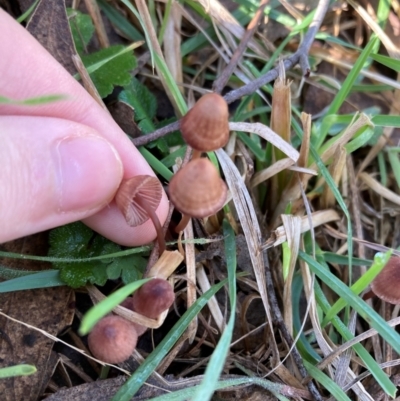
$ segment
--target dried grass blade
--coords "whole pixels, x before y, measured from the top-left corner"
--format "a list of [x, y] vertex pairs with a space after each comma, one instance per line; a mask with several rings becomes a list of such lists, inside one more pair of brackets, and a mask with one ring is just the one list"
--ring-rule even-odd
[[[233, 201], [245, 236], [251, 260], [258, 286], [258, 290], [262, 299], [271, 333], [273, 332], [271, 313], [267, 293], [265, 281], [264, 261], [263, 254], [260, 249], [262, 239], [261, 232], [251, 198], [238, 170], [229, 157], [223, 149], [216, 150], [219, 161], [224, 172], [227, 183], [232, 194]], [[274, 340], [271, 345], [274, 357], [278, 357], [276, 344]], [[278, 363], [278, 358], [274, 362]]]
[[[290, 179], [290, 180], [284, 189], [278, 203], [274, 209], [274, 212], [271, 221], [270, 226], [274, 228], [278, 224], [278, 220], [281, 214], [283, 214], [285, 209], [289, 203], [294, 201], [300, 198], [302, 189], [301, 186], [305, 187], [310, 177], [302, 173], [298, 174], [293, 174]], [[304, 168], [307, 167], [308, 161], [311, 137], [311, 115], [302, 112], [301, 118], [303, 127], [303, 136], [297, 165]], [[314, 169], [308, 169], [312, 171]]]
[[[220, 331], [221, 334], [225, 327], [225, 321], [217, 300], [215, 296], [212, 296], [208, 303], [208, 307], [214, 319], [214, 320]], [[198, 284], [203, 294], [204, 293], [209, 290], [211, 286], [205, 271], [203, 264], [199, 263], [197, 264], [196, 275]]]
[[[189, 241], [185, 243], [185, 256], [187, 275], [187, 310], [195, 303], [196, 299], [196, 272], [195, 249], [194, 244], [190, 241], [194, 238], [193, 231], [192, 221], [191, 219], [184, 230], [185, 240]], [[198, 325], [197, 316], [192, 320], [188, 327], [187, 332], [189, 343], [192, 343], [196, 334]]]
[[[343, 171], [346, 164], [347, 153], [345, 148], [341, 147], [337, 149], [333, 158], [333, 161], [329, 169], [329, 171], [336, 185], [338, 184], [342, 176]], [[336, 202], [335, 197], [333, 193], [327, 184], [325, 184], [325, 189], [323, 192], [321, 199], [321, 207], [325, 209], [334, 206]]]
[[[214, 0], [197, 0], [198, 3], [202, 5], [207, 14], [209, 14], [213, 21], [218, 27], [224, 29], [228, 33], [232, 34], [235, 38], [241, 39], [245, 33], [245, 29], [232, 15], [224, 6], [220, 1]], [[259, 45], [257, 41], [252, 38], [249, 42], [249, 47], [265, 60], [268, 56], [263, 48]]]
[[[311, 217], [313, 229], [314, 228], [329, 222], [340, 220], [341, 217], [339, 215], [335, 210], [329, 209], [312, 213]], [[282, 244], [283, 242], [287, 241], [287, 237], [284, 226], [280, 226], [275, 230], [267, 241], [262, 245], [262, 249], [265, 249]], [[304, 215], [301, 219], [301, 233], [303, 233], [310, 230], [309, 217]]]
[[396, 205], [400, 205], [400, 196], [393, 192], [388, 189], [381, 184], [367, 173], [364, 172], [359, 175], [359, 177], [368, 187], [379, 195], [388, 200], [396, 204]]
[[299, 152], [277, 134], [268, 127], [260, 123], [231, 122], [230, 121], [229, 125], [230, 131], [240, 131], [257, 134], [258, 135], [269, 142], [284, 153], [291, 159], [295, 162], [299, 159]]
[[179, 251], [175, 250], [176, 251], [164, 251], [160, 258], [159, 258], [146, 275], [146, 277], [155, 277], [159, 278], [166, 279], [172, 274], [183, 260], [183, 256]]
[[[181, 52], [181, 25], [182, 15], [181, 10], [176, 1], [172, 0], [171, 8], [171, 12], [167, 21], [166, 22], [166, 29], [163, 44], [165, 60], [173, 78], [178, 83], [183, 83], [182, 59]], [[183, 92], [183, 87], [179, 85], [179, 90]]]
[[[321, 152], [320, 156], [321, 160], [325, 163], [333, 157], [338, 148], [343, 147], [347, 144], [360, 129], [366, 126], [374, 127], [374, 125], [369, 117], [362, 113], [355, 116], [353, 122], [345, 129], [343, 133], [326, 142], [326, 144], [321, 148]], [[314, 162], [310, 168], [315, 168], [316, 164]]]
[[291, 158], [285, 158], [276, 162], [270, 166], [266, 168], [255, 173], [252, 178], [250, 183], [250, 187], [253, 188], [258, 185], [272, 177], [280, 172], [293, 166], [294, 162]]

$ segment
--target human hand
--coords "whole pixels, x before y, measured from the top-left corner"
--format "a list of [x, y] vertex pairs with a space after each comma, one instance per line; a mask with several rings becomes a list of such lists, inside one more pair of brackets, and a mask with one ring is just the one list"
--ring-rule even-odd
[[[117, 243], [129, 246], [145, 244], [155, 239], [156, 233], [150, 220], [134, 229], [128, 226], [112, 199], [122, 179], [142, 174], [155, 175], [150, 167], [117, 124], [63, 68], [50, 55], [30, 34], [0, 8], [0, 26], [3, 33], [0, 45], [0, 96], [18, 100], [53, 94], [66, 95], [66, 100], [34, 106], [10, 105], [0, 105], [0, 220], [1, 224], [0, 243], [82, 219], [91, 228]], [[169, 208], [165, 193], [157, 211], [161, 224], [165, 219]]]

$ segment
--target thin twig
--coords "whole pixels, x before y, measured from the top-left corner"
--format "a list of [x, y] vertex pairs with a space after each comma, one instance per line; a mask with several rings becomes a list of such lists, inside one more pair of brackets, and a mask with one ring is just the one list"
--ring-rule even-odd
[[[302, 361], [302, 357], [295, 346], [293, 346], [293, 339], [288, 330], [284, 322], [281, 312], [279, 308], [272, 277], [270, 267], [268, 262], [267, 255], [265, 257], [265, 276], [268, 296], [272, 314], [273, 316], [274, 322], [278, 327], [284, 339], [288, 346], [292, 349], [292, 353], [293, 359], [302, 377], [304, 378], [308, 377], [308, 373]], [[323, 401], [323, 399], [315, 385], [311, 380], [307, 384], [308, 389], [313, 396], [315, 400], [319, 401]]]
[[[283, 61], [284, 69], [288, 70], [298, 63], [300, 63], [304, 76], [307, 76], [310, 72], [308, 60], [308, 53], [318, 31], [329, 6], [329, 0], [321, 0], [316, 10], [314, 18], [301, 44], [296, 52]], [[252, 94], [264, 85], [272, 81], [278, 77], [279, 69], [279, 65], [262, 76], [236, 90], [232, 90], [223, 97], [227, 102], [229, 104], [244, 96]], [[134, 146], [142, 146], [168, 134], [179, 129], [180, 125], [180, 121], [177, 121], [153, 132], [138, 138], [133, 139]]]
[[260, 5], [258, 9], [253, 18], [248, 25], [246, 30], [239, 44], [231, 58], [229, 62], [224, 69], [219, 77], [214, 81], [213, 86], [214, 92], [221, 93], [227, 82], [234, 71], [239, 61], [247, 47], [248, 43], [253, 35], [262, 16], [265, 6], [268, 4], [269, 0], [261, 0]]

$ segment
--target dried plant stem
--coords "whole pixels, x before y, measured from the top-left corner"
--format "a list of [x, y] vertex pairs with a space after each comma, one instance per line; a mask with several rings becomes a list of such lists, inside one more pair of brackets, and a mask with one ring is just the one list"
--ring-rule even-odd
[[[293, 359], [302, 377], [304, 378], [308, 377], [308, 373], [302, 362], [302, 358], [300, 354], [295, 346], [293, 346], [293, 339], [288, 330], [284, 322], [278, 303], [276, 296], [272, 277], [270, 267], [268, 262], [267, 255], [265, 255], [265, 272], [267, 291], [268, 296], [272, 314], [275, 323], [278, 327], [284, 339], [288, 346], [292, 349], [292, 353]], [[314, 399], [318, 401], [322, 401], [323, 399], [315, 385], [312, 381], [307, 382], [307, 386]]]
[[[325, 15], [328, 9], [329, 4], [329, 0], [321, 0], [317, 7], [314, 18], [305, 36], [303, 41], [296, 52], [283, 61], [283, 65], [286, 70], [290, 69], [299, 62], [304, 75], [309, 74], [308, 53]], [[279, 69], [279, 65], [262, 76], [241, 87], [226, 94], [224, 98], [227, 102], [229, 104], [244, 96], [252, 94], [264, 85], [274, 80], [278, 77]], [[179, 120], [162, 128], [146, 135], [132, 140], [135, 146], [142, 146], [179, 129], [180, 125]]]
[[259, 8], [255, 14], [253, 18], [248, 25], [246, 30], [239, 44], [231, 58], [229, 62], [218, 78], [214, 81], [213, 88], [215, 93], [221, 93], [227, 82], [234, 71], [239, 61], [247, 47], [248, 43], [253, 35], [262, 16], [264, 8], [269, 2], [269, 0], [261, 0]]

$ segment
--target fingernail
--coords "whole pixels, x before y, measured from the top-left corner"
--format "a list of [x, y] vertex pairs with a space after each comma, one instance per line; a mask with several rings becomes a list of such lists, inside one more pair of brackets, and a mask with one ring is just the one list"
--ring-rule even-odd
[[122, 177], [122, 164], [116, 151], [108, 142], [97, 136], [92, 135], [90, 136], [71, 136], [64, 138], [56, 144], [56, 160], [58, 172], [57, 179], [57, 183], [60, 195], [59, 207], [61, 212], [89, 210], [105, 204], [112, 199]]

